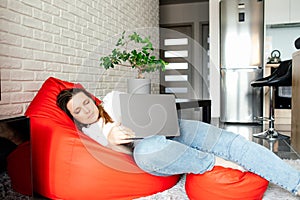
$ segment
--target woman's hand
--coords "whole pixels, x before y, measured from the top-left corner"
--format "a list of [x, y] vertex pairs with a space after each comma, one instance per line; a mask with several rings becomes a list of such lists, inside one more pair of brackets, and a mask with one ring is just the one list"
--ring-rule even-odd
[[[131, 143], [133, 140], [128, 139], [131, 138], [135, 137], [135, 136], [134, 132], [130, 129], [126, 127], [124, 127], [119, 124], [112, 128], [108, 135], [108, 141], [109, 145], [108, 146], [112, 149], [116, 151], [128, 154], [132, 154], [132, 148], [129, 143]], [[125, 145], [128, 144], [130, 145]]]
[[130, 129], [126, 127], [122, 126], [119, 124], [118, 124], [112, 128], [108, 135], [108, 140], [109, 144], [113, 145], [117, 145], [126, 144], [131, 142], [134, 141], [129, 139], [135, 137], [135, 136], [134, 132]]

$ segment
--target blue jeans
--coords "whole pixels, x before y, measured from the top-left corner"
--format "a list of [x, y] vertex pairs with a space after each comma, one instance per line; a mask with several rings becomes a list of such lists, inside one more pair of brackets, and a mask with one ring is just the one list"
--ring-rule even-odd
[[143, 139], [137, 144], [134, 150], [134, 158], [138, 166], [145, 171], [154, 175], [163, 176], [188, 173], [201, 174], [212, 169], [215, 162], [215, 155], [224, 159], [235, 162], [249, 171], [261, 176], [271, 182], [278, 185], [295, 194], [296, 194], [300, 186], [300, 172], [293, 168], [268, 149], [258, 144], [247, 140], [242, 136], [199, 121], [183, 120], [179, 120], [181, 136], [167, 139], [163, 136], [154, 136]]

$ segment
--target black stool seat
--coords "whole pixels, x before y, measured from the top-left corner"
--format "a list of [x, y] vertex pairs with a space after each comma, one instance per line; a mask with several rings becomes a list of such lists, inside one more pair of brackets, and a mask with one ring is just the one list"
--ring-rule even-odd
[[251, 82], [251, 86], [254, 87], [273, 86], [291, 86], [292, 84], [292, 60], [285, 60], [287, 61], [282, 61], [276, 70], [269, 76], [260, 79], [254, 80], [256, 81]]

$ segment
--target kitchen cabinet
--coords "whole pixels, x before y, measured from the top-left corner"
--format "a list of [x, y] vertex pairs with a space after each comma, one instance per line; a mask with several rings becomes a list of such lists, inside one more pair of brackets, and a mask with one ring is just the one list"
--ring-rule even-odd
[[300, 14], [299, 10], [300, 4], [300, 0], [265, 0], [265, 21], [267, 25], [277, 24], [296, 23], [300, 23]]
[[290, 0], [290, 22], [293, 23], [300, 23], [300, 14], [299, 10], [300, 6], [300, 1], [298, 0]]

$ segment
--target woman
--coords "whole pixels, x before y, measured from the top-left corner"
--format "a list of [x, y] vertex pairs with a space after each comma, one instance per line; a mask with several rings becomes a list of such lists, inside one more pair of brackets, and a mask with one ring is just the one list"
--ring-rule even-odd
[[[155, 175], [164, 176], [187, 173], [200, 174], [210, 170], [215, 166], [220, 166], [243, 170], [245, 169], [259, 175], [267, 180], [284, 188], [295, 195], [299, 195], [300, 181], [300, 172], [290, 166], [266, 148], [260, 145], [247, 140], [238, 134], [232, 133], [198, 121], [184, 120], [179, 120], [181, 136], [167, 139], [163, 136], [153, 136], [142, 140], [138, 142], [134, 149], [133, 156], [138, 166], [147, 172]], [[108, 113], [112, 113], [112, 106], [97, 107], [95, 102], [89, 93], [82, 89], [71, 89], [62, 91], [58, 96], [57, 101], [58, 106], [68, 114], [82, 131], [93, 139], [101, 135], [103, 140], [101, 144], [110, 147], [119, 151], [123, 151], [124, 144], [129, 144], [133, 141], [128, 139], [134, 137], [134, 133], [130, 129], [123, 127], [112, 119]], [[96, 124], [98, 124], [98, 129], [91, 129]], [[131, 152], [128, 148], [125, 152]]]
[[134, 133], [130, 129], [123, 127], [118, 123], [114, 122], [108, 113], [106, 112], [101, 104], [97, 106], [95, 101], [90, 94], [85, 90], [81, 88], [72, 88], [74, 89], [64, 90], [58, 95], [57, 104], [75, 123], [80, 130], [100, 144], [108, 147], [114, 150], [128, 154], [132, 154], [132, 148], [131, 144], [132, 140], [127, 139], [134, 137]]

